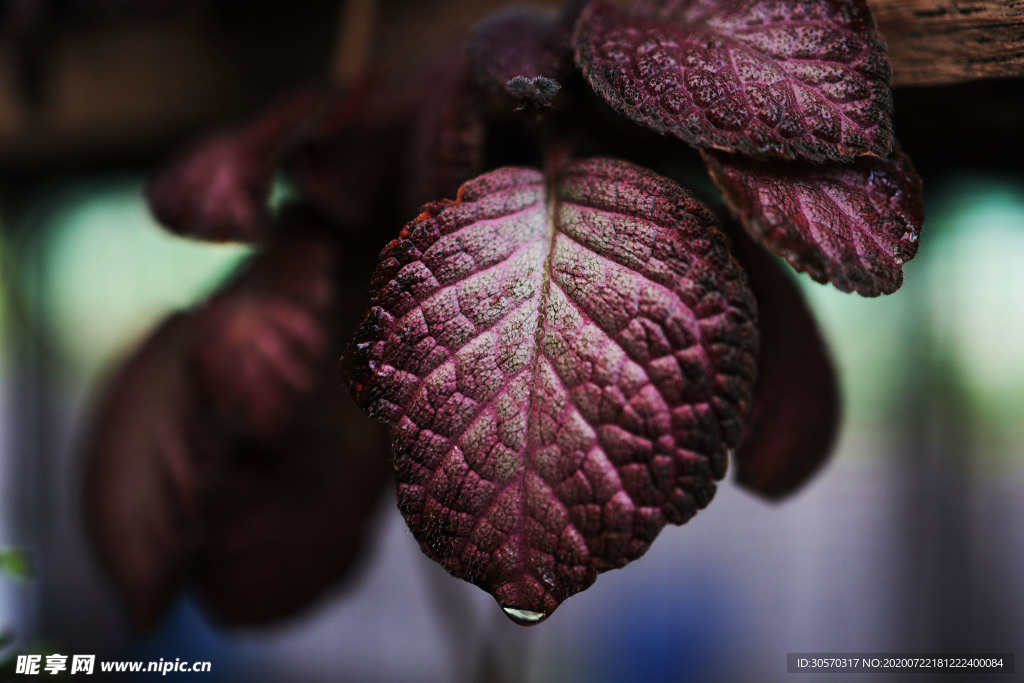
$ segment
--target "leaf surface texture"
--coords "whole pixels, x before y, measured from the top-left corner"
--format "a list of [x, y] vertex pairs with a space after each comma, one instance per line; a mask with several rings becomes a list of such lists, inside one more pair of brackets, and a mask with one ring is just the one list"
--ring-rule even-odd
[[618, 112], [658, 132], [674, 135], [695, 146], [723, 150], [761, 158], [801, 159], [815, 162], [848, 161], [859, 155], [886, 156], [892, 148], [890, 70], [883, 45], [864, 0], [807, 2], [795, 0], [723, 0], [718, 2], [681, 0], [677, 2], [640, 2], [630, 14], [600, 0], [585, 10], [575, 30], [576, 60], [592, 87]]
[[453, 574], [488, 589], [503, 607], [546, 616], [569, 596], [590, 586], [598, 572], [621, 566], [641, 556], [665, 523], [683, 523], [708, 503], [726, 466], [728, 450], [738, 443], [749, 402], [757, 347], [755, 304], [711, 213], [682, 188], [652, 172], [615, 160], [592, 160], [564, 165], [552, 179], [522, 167], [496, 170], [463, 185], [456, 200], [430, 204], [382, 253], [369, 314], [356, 335], [345, 363], [352, 394], [361, 406], [393, 423], [400, 508], [425, 552]]
[[796, 268], [820, 282], [828, 282], [844, 292], [856, 292], [867, 297], [895, 292], [903, 283], [902, 265], [915, 256], [924, 219], [921, 181], [907, 156], [897, 149], [888, 159], [867, 158], [846, 165], [766, 164], [709, 152], [703, 154], [711, 175], [734, 213], [739, 216], [747, 230]]

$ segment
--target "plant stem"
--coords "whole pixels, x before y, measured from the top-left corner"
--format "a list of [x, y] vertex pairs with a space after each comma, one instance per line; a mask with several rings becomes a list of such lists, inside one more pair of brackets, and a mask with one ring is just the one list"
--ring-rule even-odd
[[352, 84], [367, 71], [373, 38], [376, 14], [376, 0], [348, 0], [343, 11], [339, 13], [339, 22], [335, 47], [331, 67], [331, 80], [336, 84], [342, 86]]

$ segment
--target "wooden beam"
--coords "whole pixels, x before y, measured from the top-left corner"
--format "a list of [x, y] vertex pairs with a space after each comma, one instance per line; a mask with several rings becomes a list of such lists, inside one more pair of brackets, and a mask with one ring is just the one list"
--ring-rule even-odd
[[[463, 41], [469, 28], [489, 12], [516, 0], [346, 0], [355, 18], [345, 18], [342, 25], [349, 31], [329, 63], [337, 10], [328, 3], [301, 3], [286, 13], [272, 0], [251, 0], [227, 22], [205, 3], [189, 3], [162, 22], [80, 22], [56, 27], [45, 68], [47, 103], [42, 119], [30, 121], [18, 103], [9, 60], [0, 59], [0, 170], [27, 164], [40, 166], [161, 154], [176, 143], [220, 123], [242, 118], [291, 86], [334, 70], [336, 78], [347, 79], [367, 62], [396, 64], [439, 41]], [[889, 46], [897, 86], [937, 85], [1024, 76], [1024, 0], [868, 0]], [[530, 0], [530, 4], [560, 5], [562, 0]], [[367, 47], [368, 27], [373, 24], [372, 42]]]
[[894, 86], [915, 86], [944, 84], [983, 79], [1024, 76], [1024, 0], [868, 0], [880, 29], [887, 42], [894, 71]]

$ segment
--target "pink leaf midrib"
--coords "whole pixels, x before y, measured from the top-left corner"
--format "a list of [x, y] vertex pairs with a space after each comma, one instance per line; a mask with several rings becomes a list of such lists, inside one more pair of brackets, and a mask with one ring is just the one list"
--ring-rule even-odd
[[[537, 305], [536, 329], [534, 336], [533, 358], [514, 374], [506, 378], [501, 389], [482, 401], [476, 412], [455, 435], [447, 437], [452, 446], [445, 458], [450, 458], [456, 447], [465, 452], [461, 440], [492, 407], [494, 403], [515, 380], [528, 370], [532, 378], [538, 376], [541, 362], [546, 362], [552, 374], [560, 383], [568, 404], [594, 432], [594, 426], [581, 414], [565, 381], [543, 349], [542, 338], [545, 332], [546, 323], [543, 315], [551, 296], [551, 286], [556, 287], [581, 318], [600, 330], [608, 340], [622, 351], [624, 357], [636, 364], [650, 385], [658, 394], [665, 405], [670, 404], [647, 373], [643, 365], [658, 359], [639, 359], [615, 340], [615, 334], [621, 330], [609, 330], [602, 325], [556, 281], [552, 274], [552, 262], [556, 252], [557, 240], [560, 236], [599, 258], [638, 275], [667, 293], [682, 304], [677, 294], [663, 284], [654, 281], [631, 265], [594, 250], [560, 228], [559, 222], [553, 217], [560, 215], [560, 208], [565, 205], [658, 225], [633, 215], [609, 210], [605, 208], [598, 209], [587, 204], [559, 199], [557, 191], [549, 189], [548, 210], [543, 216], [548, 229], [542, 235], [519, 246], [498, 262], [460, 278], [460, 283], [480, 276], [547, 238], [549, 245], [543, 268], [539, 273], [540, 282], [535, 295], [521, 302], [464, 343], [463, 347], [494, 330], [527, 304]], [[523, 526], [528, 521], [530, 512], [525, 498], [528, 478], [535, 468], [533, 461], [538, 445], [528, 436], [522, 460], [522, 468], [519, 476], [503, 485], [495, 491], [489, 504], [477, 517], [472, 530], [462, 538], [456, 555], [461, 556], [471, 542], [470, 540], [511, 487], [518, 487], [520, 513], [517, 517], [515, 530], [509, 534], [520, 543], [526, 543], [526, 536]], [[454, 353], [420, 381], [415, 396], [421, 397], [429, 378], [454, 361]], [[536, 393], [532, 392], [526, 407], [527, 421], [527, 435], [531, 431], [528, 425], [537, 419]], [[553, 494], [550, 498], [561, 507], [567, 522], [583, 539], [587, 538], [572, 522], [569, 508]], [[527, 553], [520, 552], [518, 565], [520, 572], [532, 573]], [[602, 451], [603, 459], [611, 465], [620, 481], [619, 467], [608, 459], [595, 431], [594, 438], [595, 446]], [[533, 204], [514, 213], [487, 220], [500, 221], [517, 214], [537, 209], [537, 205]], [[423, 486], [428, 489], [442, 468], [437, 467]], [[692, 328], [696, 344], [700, 345], [701, 333], [699, 326]], [[483, 480], [488, 481], [463, 458], [465, 465]], [[433, 293], [424, 303], [455, 284], [445, 286]], [[537, 474], [544, 486], [553, 491], [551, 482]], [[418, 512], [424, 514], [426, 505], [426, 497]], [[694, 314], [696, 320], [706, 319]], [[620, 484], [621, 492], [629, 495]], [[479, 225], [475, 223], [459, 230]], [[446, 236], [458, 235], [456, 231]]]

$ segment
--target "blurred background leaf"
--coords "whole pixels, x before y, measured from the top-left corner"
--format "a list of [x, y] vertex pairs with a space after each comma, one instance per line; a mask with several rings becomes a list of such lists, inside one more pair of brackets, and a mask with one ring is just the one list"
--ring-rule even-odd
[[32, 567], [27, 556], [22, 551], [12, 548], [0, 549], [0, 572], [10, 577], [23, 581], [27, 580], [33, 576]]

